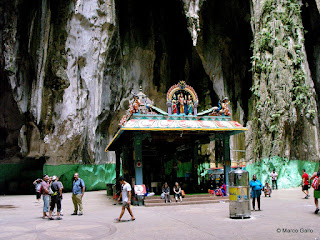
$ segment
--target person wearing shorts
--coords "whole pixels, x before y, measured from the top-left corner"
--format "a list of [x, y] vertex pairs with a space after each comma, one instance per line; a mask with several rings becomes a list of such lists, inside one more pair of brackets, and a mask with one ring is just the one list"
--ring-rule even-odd
[[319, 211], [318, 200], [320, 197], [319, 181], [320, 173], [320, 166], [318, 172], [316, 172], [311, 176], [310, 180], [311, 182], [314, 178], [315, 184], [312, 184], [312, 185], [314, 188], [314, 200], [316, 208], [315, 212], [313, 213], [317, 214]]
[[308, 191], [309, 187], [309, 176], [305, 171], [305, 169], [303, 169], [302, 172], [303, 172], [302, 179], [302, 192], [304, 192], [306, 194], [305, 199], [308, 199], [310, 196]]
[[58, 179], [57, 176], [53, 176], [52, 179], [53, 182], [51, 186], [53, 193], [51, 196], [51, 201], [49, 215], [49, 220], [54, 220], [53, 216], [52, 218], [52, 213], [55, 207], [56, 204], [57, 208], [57, 220], [62, 220], [61, 216], [60, 218], [61, 206], [62, 188], [60, 183], [56, 180]]
[[134, 221], [135, 219], [135, 217], [134, 217], [130, 207], [131, 202], [131, 198], [132, 194], [131, 195], [132, 188], [131, 190], [131, 185], [125, 181], [123, 177], [119, 177], [118, 181], [120, 182], [122, 190], [118, 199], [119, 202], [121, 197], [122, 197], [122, 209], [119, 218], [114, 219], [118, 222], [120, 222], [123, 215], [125, 211], [126, 208], [127, 210], [131, 216], [131, 220]]

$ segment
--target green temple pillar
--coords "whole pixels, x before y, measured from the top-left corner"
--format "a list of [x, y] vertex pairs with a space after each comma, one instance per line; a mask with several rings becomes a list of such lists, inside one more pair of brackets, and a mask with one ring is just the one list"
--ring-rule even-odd
[[137, 132], [134, 136], [134, 151], [133, 156], [135, 167], [135, 184], [138, 185], [142, 185], [143, 183], [143, 175], [142, 156], [142, 137], [141, 133]]
[[230, 148], [230, 135], [226, 134], [225, 134], [223, 138], [223, 142], [224, 150], [223, 154], [224, 164], [224, 178], [226, 186], [227, 192], [229, 195], [229, 181], [228, 174], [231, 170], [231, 165]]
[[193, 167], [192, 165], [193, 169], [193, 177], [197, 184], [199, 184], [198, 173], [198, 142], [197, 140], [194, 144], [193, 149]]
[[121, 154], [120, 150], [117, 150], [115, 151], [116, 155], [116, 178], [117, 180], [120, 175], [120, 154]]
[[130, 182], [130, 171], [132, 167], [133, 166], [129, 164], [132, 163], [131, 159], [130, 150], [128, 146], [129, 145], [124, 144], [122, 147], [122, 174], [126, 181]]

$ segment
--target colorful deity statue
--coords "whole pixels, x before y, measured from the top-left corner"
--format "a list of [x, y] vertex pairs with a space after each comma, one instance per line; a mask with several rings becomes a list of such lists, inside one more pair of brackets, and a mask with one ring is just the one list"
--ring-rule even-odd
[[221, 104], [221, 109], [219, 113], [222, 115], [226, 116], [230, 116], [231, 114], [228, 108], [228, 106], [230, 103], [230, 102], [226, 96], [222, 101]]
[[138, 96], [134, 96], [134, 99], [132, 105], [133, 110], [131, 111], [134, 113], [138, 113], [139, 111], [139, 107], [141, 104], [141, 103]]
[[185, 101], [183, 95], [184, 94], [180, 94], [179, 101], [180, 110], [180, 114], [183, 114], [184, 112], [184, 107]]
[[176, 97], [177, 96], [173, 95], [172, 106], [172, 110], [173, 114], [177, 114], [177, 104]]
[[193, 113], [193, 102], [191, 98], [191, 94], [190, 96], [189, 94], [187, 103], [188, 109], [188, 115], [192, 115]]

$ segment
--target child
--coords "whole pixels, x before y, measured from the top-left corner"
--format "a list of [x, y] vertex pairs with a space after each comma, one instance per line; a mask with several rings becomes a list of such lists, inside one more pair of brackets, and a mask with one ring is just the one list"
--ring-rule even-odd
[[266, 182], [264, 188], [263, 186], [263, 190], [266, 198], [267, 196], [271, 197], [271, 194], [272, 190], [268, 182]]

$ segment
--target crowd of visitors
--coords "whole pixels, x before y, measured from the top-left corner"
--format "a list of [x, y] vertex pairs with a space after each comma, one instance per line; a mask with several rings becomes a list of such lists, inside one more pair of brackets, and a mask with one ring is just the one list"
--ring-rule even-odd
[[[251, 189], [252, 206], [253, 210], [254, 212], [255, 210], [255, 199], [257, 199], [258, 207], [259, 211], [260, 209], [260, 199], [261, 191], [263, 191], [265, 195], [265, 197], [271, 197], [272, 190], [276, 189], [277, 190], [278, 188], [277, 183], [278, 173], [277, 173], [274, 168], [270, 175], [272, 183], [272, 189], [267, 179], [267, 181], [263, 187], [261, 183], [257, 178], [255, 174], [249, 184]], [[313, 173], [313, 174], [310, 179], [308, 174], [307, 174], [305, 169], [302, 169], [302, 182], [301, 180], [302, 191], [305, 195], [304, 199], [308, 199], [310, 197], [309, 193], [309, 189], [312, 181], [312, 185], [311, 185], [314, 189], [314, 200], [316, 208], [315, 212], [316, 214], [319, 212], [318, 201], [319, 197], [320, 199], [320, 189], [319, 185], [320, 181], [319, 177], [320, 175], [320, 166], [318, 172]]]
[[[63, 198], [63, 185], [57, 176], [50, 177], [45, 174], [42, 179], [36, 179], [33, 183], [35, 187], [36, 198], [39, 203], [42, 195], [43, 201], [43, 214], [42, 218], [45, 219], [54, 220], [53, 216], [56, 215], [56, 220], [61, 220], [63, 215], [61, 202]], [[274, 169], [270, 175], [272, 182], [272, 188], [267, 180], [264, 187], [254, 174], [249, 184], [251, 189], [252, 207], [253, 211], [255, 211], [255, 202], [257, 202], [259, 212], [261, 209], [261, 201], [260, 197], [263, 190], [265, 197], [271, 197], [272, 190], [278, 188], [277, 183], [277, 179], [278, 175]], [[302, 190], [305, 195], [305, 199], [310, 198], [309, 192], [310, 185], [311, 181], [314, 189], [314, 200], [316, 208], [315, 213], [316, 215], [319, 211], [318, 199], [320, 198], [320, 166], [318, 172], [314, 172], [310, 179], [304, 168], [302, 171]], [[78, 173], [74, 174], [72, 189], [72, 201], [75, 209], [71, 215], [83, 215], [82, 199], [85, 192], [85, 182], [80, 178]], [[132, 189], [130, 184], [125, 181], [123, 177], [119, 177], [117, 181], [121, 186], [121, 192], [117, 199], [119, 202], [122, 198], [122, 209], [119, 218], [114, 219], [120, 222], [126, 208], [131, 216], [131, 220], [136, 220], [130, 208], [132, 195], [131, 193]], [[174, 197], [176, 202], [181, 201], [185, 194], [177, 181], [173, 187]], [[162, 188], [161, 198], [165, 200], [165, 203], [171, 202], [170, 192], [170, 188], [167, 182], [165, 182]], [[226, 186], [222, 181], [220, 187], [213, 192], [218, 196], [227, 196]], [[54, 211], [56, 207], [56, 214]]]
[[[62, 220], [61, 216], [63, 216], [61, 202], [63, 198], [63, 185], [57, 176], [49, 177], [46, 173], [42, 179], [38, 179], [33, 182], [35, 186], [36, 198], [39, 203], [42, 194], [43, 202], [43, 214], [42, 218], [45, 219], [54, 220], [53, 215], [55, 215], [54, 211], [56, 207], [56, 216], [57, 214], [56, 220]], [[83, 215], [82, 199], [84, 195], [85, 189], [85, 185], [83, 180], [79, 178], [79, 174], [75, 173], [74, 175], [72, 193], [72, 199], [74, 206], [74, 212], [70, 215], [79, 215], [79, 216]]]

